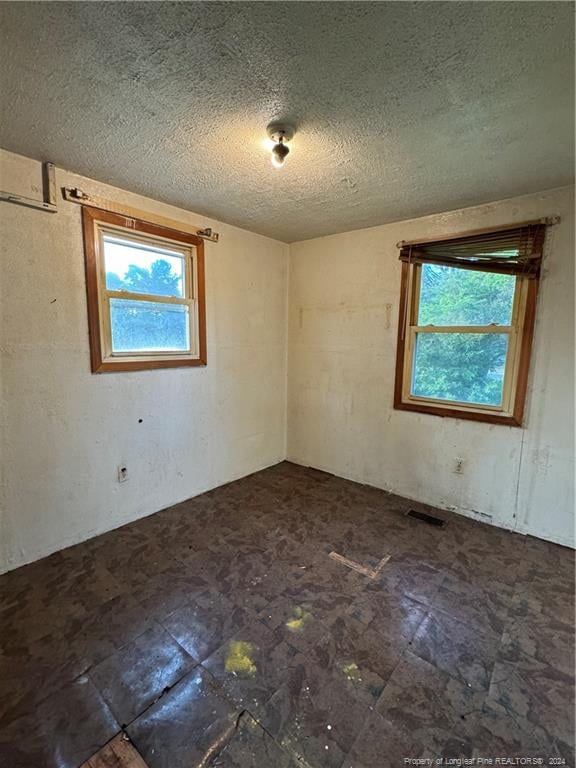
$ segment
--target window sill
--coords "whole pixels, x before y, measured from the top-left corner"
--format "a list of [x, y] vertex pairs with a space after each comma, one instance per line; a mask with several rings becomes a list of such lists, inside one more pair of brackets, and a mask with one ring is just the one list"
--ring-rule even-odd
[[500, 424], [505, 426], [522, 427], [522, 421], [513, 415], [486, 411], [484, 412], [465, 409], [453, 408], [421, 403], [400, 401], [396, 400], [393, 407], [397, 410], [403, 410], [427, 414], [442, 417], [482, 422], [493, 424]]
[[96, 362], [92, 366], [92, 373], [108, 373], [172, 368], [189, 367], [198, 367], [207, 365], [207, 359], [189, 358], [182, 358], [178, 359], [144, 360], [129, 360], [125, 359], [116, 361], [108, 361]]

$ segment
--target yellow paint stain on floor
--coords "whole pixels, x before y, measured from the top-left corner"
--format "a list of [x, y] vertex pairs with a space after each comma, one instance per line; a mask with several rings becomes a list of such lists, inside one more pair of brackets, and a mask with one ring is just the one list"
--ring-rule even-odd
[[361, 674], [357, 664], [353, 662], [341, 665], [341, 669], [348, 681], [357, 684], [361, 682], [362, 680]]
[[290, 631], [297, 632], [301, 632], [303, 629], [305, 624], [313, 615], [299, 606], [294, 606], [292, 618], [286, 621], [285, 625]]
[[248, 675], [255, 675], [257, 668], [252, 658], [255, 648], [254, 644], [244, 641], [230, 641], [228, 654], [225, 661], [225, 670], [230, 673]]

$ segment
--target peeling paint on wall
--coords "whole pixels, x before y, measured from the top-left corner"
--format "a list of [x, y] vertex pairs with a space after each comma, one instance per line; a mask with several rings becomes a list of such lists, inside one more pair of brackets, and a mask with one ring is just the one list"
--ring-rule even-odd
[[551, 451], [550, 446], [546, 446], [539, 448], [532, 449], [532, 463], [534, 466], [537, 473], [542, 476], [546, 476], [552, 465], [551, 462]]
[[384, 326], [386, 330], [390, 329], [391, 323], [391, 318], [392, 306], [390, 303], [386, 303], [388, 304], [385, 304], [385, 324]]

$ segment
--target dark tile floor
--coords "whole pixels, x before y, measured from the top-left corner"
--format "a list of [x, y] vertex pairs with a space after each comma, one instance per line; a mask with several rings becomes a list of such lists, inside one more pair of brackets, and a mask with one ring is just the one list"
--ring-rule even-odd
[[[426, 508], [389, 494], [285, 462], [0, 577], [0, 765], [9, 768], [75, 768], [124, 728], [151, 768], [237, 767], [382, 768], [406, 765], [404, 758], [471, 757], [556, 757], [556, 764], [574, 765], [574, 555], [570, 550], [445, 514], [448, 523], [443, 530], [403, 516], [410, 507]], [[327, 557], [332, 550], [370, 567], [392, 555], [376, 579], [370, 579]]]

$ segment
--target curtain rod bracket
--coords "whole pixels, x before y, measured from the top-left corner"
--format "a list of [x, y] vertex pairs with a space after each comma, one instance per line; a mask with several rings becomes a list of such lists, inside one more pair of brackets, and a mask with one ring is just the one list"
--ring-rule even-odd
[[[88, 194], [79, 188], [72, 188], [62, 187], [62, 193], [63, 197], [66, 201], [89, 206], [135, 218], [140, 218], [174, 229], [189, 232], [194, 229], [193, 225], [190, 229], [182, 230], [182, 223], [160, 217], [141, 211], [137, 211], [112, 201]], [[200, 229], [196, 229], [193, 233], [199, 237], [205, 240], [216, 243], [219, 241], [219, 233], [215, 232], [211, 227], [207, 227]]]
[[196, 234], [200, 237], [206, 240], [213, 242], [218, 242], [219, 238], [219, 233], [215, 232], [209, 227], [201, 230], [198, 230]]
[[38, 200], [7, 192], [0, 191], [0, 201], [9, 202], [19, 205], [36, 209], [43, 210], [50, 213], [57, 213], [57, 207], [55, 173], [55, 164], [48, 162], [42, 164], [43, 200]]
[[63, 195], [65, 199], [70, 200], [79, 201], [84, 200], [88, 200], [89, 196], [80, 189], [78, 188], [63, 188]]

